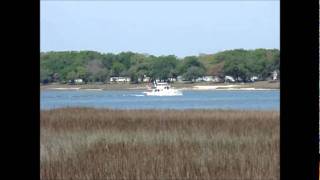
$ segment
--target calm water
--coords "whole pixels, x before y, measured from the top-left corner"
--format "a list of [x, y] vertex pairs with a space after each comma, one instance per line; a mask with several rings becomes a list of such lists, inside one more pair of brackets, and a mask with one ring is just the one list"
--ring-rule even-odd
[[197, 109], [201, 108], [210, 109], [239, 109], [262, 110], [279, 110], [280, 103], [278, 90], [254, 91], [225, 91], [221, 90], [217, 91], [210, 90], [206, 91], [183, 91], [183, 96], [164, 97], [144, 96], [143, 91], [87, 91], [83, 90], [73, 91], [53, 91], [41, 91], [41, 109], [48, 109], [64, 107], [87, 107], [106, 108], [129, 109], [149, 109], [153, 108], [160, 109]]

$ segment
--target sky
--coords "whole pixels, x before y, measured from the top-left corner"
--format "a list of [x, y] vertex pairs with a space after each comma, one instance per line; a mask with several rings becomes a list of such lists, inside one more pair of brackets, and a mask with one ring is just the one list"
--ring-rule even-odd
[[93, 1], [41, 1], [40, 12], [40, 48], [42, 52], [53, 51], [70, 51], [91, 50], [105, 53], [109, 52], [116, 53], [127, 51], [150, 54], [158, 56], [163, 55], [175, 55], [179, 57], [183, 57], [193, 55], [198, 55], [201, 53], [210, 54], [225, 50], [241, 48], [245, 49], [268, 48], [275, 48], [279, 49], [280, 43], [280, 5], [279, 1], [203, 1], [199, 2], [193, 1]]

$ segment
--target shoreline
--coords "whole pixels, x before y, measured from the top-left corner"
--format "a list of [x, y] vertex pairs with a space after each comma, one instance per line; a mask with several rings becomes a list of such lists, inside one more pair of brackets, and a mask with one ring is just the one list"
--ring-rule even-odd
[[[271, 83], [267, 81], [258, 81], [260, 82], [248, 83], [237, 83], [233, 84], [219, 83], [192, 83], [188, 84], [184, 83], [172, 83], [171, 86], [176, 89], [184, 91], [185, 90], [200, 90], [198, 91], [207, 90], [228, 90], [232, 91], [237, 90], [245, 90], [249, 91], [264, 90], [279, 90], [280, 84], [281, 83], [277, 82]], [[118, 90], [147, 90], [148, 83], [143, 83], [141, 84], [88, 84], [78, 85], [58, 84], [40, 85], [40, 91], [47, 90], [76, 90], [95, 91]]]

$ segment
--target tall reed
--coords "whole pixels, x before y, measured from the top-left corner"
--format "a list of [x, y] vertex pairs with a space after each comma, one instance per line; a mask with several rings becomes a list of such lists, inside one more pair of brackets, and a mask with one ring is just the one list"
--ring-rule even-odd
[[243, 111], [221, 110], [124, 110], [80, 108], [66, 108], [61, 109], [41, 111], [41, 179], [149, 179], [275, 179], [279, 179], [279, 112], [271, 111]]

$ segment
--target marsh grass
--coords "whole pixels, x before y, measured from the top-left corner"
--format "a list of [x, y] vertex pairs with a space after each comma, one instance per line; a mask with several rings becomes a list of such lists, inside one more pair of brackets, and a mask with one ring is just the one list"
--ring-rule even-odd
[[79, 108], [65, 108], [61, 109], [41, 111], [41, 167], [40, 172], [41, 179], [220, 179], [279, 179], [279, 113], [272, 111], [242, 111], [220, 110], [122, 110]]

